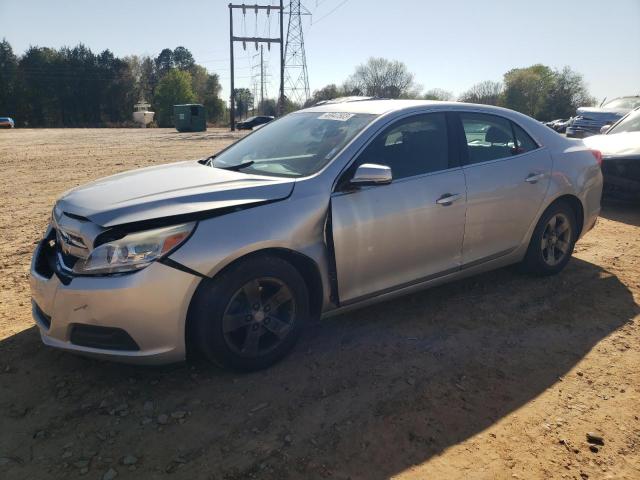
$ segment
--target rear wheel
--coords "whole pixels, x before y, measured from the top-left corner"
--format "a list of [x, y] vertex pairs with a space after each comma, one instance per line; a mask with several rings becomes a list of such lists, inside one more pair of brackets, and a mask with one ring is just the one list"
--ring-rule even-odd
[[550, 206], [541, 217], [533, 233], [523, 265], [527, 271], [540, 275], [552, 275], [560, 272], [566, 265], [572, 256], [577, 234], [575, 214], [572, 208], [563, 201]]
[[229, 368], [248, 371], [266, 368], [284, 357], [294, 346], [309, 315], [308, 294], [304, 279], [294, 267], [279, 257], [251, 257], [233, 266], [214, 280], [202, 285], [195, 296], [190, 321], [194, 322], [195, 338], [200, 351], [210, 360]]

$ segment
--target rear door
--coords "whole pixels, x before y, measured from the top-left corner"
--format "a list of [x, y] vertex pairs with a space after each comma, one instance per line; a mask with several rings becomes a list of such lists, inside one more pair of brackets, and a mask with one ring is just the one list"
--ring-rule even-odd
[[[378, 293], [415, 283], [443, 273], [454, 271], [460, 268], [465, 216], [465, 185], [463, 172], [456, 162], [456, 154], [449, 145], [446, 113], [430, 113], [413, 116], [397, 121], [376, 137], [359, 155], [353, 164], [342, 177], [332, 197], [332, 226], [340, 302], [344, 304]], [[382, 164], [391, 167], [393, 178], [392, 184], [352, 188], [348, 182], [358, 166], [364, 163]], [[443, 197], [448, 197], [452, 201], [442, 201]]]
[[463, 266], [496, 258], [511, 252], [524, 241], [527, 232], [534, 221], [546, 194], [552, 169], [552, 159], [547, 149], [540, 146], [517, 124], [503, 117], [483, 113], [461, 112], [458, 116], [464, 133], [463, 166], [467, 187], [467, 206], [466, 223], [463, 246]]

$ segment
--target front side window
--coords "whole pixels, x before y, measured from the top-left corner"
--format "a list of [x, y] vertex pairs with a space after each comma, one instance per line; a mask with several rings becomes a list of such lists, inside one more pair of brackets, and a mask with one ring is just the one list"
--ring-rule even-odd
[[386, 129], [369, 144], [358, 158], [357, 165], [368, 163], [385, 165], [391, 168], [394, 180], [442, 170], [449, 168], [449, 159], [446, 114], [442, 113], [430, 113], [411, 117], [398, 121]]
[[358, 114], [338, 112], [302, 112], [291, 114], [272, 122], [241, 140], [216, 156], [211, 163], [213, 167], [236, 170], [250, 174], [287, 177], [302, 177], [316, 173], [331, 161], [342, 148], [370, 123], [377, 116], [372, 114]]

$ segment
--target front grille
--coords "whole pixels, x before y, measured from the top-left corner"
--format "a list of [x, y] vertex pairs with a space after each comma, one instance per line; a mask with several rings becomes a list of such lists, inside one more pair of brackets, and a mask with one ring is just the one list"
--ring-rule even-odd
[[33, 316], [37, 323], [48, 330], [51, 324], [51, 317], [42, 311], [42, 309], [38, 306], [36, 302], [32, 300], [32, 310]]
[[50, 279], [55, 273], [64, 285], [68, 285], [72, 278], [71, 273], [75, 264], [79, 259], [71, 254], [67, 254], [63, 252], [57, 239], [56, 230], [52, 229], [50, 233], [46, 238], [42, 240], [36, 252], [34, 267], [35, 272], [45, 278]]
[[41, 241], [37, 249], [34, 266], [34, 270], [43, 277], [48, 279], [52, 277], [55, 271], [56, 253], [56, 240], [55, 242], [56, 235], [53, 229], [48, 236]]
[[89, 250], [81, 236], [65, 230], [58, 225], [54, 226], [57, 231], [56, 238], [56, 242], [59, 248], [64, 254], [76, 257], [87, 258], [89, 254]]
[[69, 340], [75, 345], [106, 350], [129, 351], [136, 351], [141, 350], [137, 344], [125, 330], [117, 328], [97, 326], [81, 324], [73, 324]]
[[58, 228], [58, 243], [65, 243], [72, 246], [80, 248], [85, 249], [87, 248], [82, 238], [76, 235]]
[[61, 264], [60, 266], [64, 267], [67, 271], [72, 271], [75, 265], [79, 258], [70, 254], [65, 253], [59, 248], [57, 248], [58, 259]]

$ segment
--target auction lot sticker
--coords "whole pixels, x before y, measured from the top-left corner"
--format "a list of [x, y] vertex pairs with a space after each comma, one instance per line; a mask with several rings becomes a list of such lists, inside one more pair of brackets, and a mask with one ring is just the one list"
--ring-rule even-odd
[[317, 118], [320, 119], [332, 120], [341, 121], [346, 121], [356, 115], [352, 113], [340, 112], [328, 112]]

